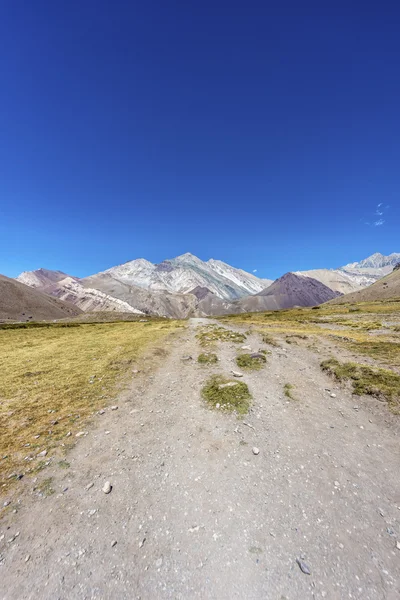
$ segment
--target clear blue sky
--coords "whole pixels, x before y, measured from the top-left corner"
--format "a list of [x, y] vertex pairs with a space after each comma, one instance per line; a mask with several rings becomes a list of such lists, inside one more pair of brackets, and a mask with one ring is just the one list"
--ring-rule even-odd
[[398, 2], [240, 2], [215, 0], [154, 2], [48, 0], [3, 1], [0, 16], [0, 272], [10, 276], [42, 266], [84, 276], [137, 257], [144, 257], [154, 262], [189, 251], [204, 259], [218, 258], [262, 276], [276, 277], [289, 270], [338, 266], [380, 252], [400, 251], [400, 6]]

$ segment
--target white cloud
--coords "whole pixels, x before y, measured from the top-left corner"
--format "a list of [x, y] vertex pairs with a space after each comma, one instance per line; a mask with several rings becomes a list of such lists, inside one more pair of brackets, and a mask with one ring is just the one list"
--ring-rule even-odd
[[364, 221], [365, 225], [379, 227], [377, 226], [381, 226], [385, 223], [385, 219], [382, 218], [385, 212], [385, 211], [391, 206], [387, 205], [384, 206], [383, 202], [381, 202], [377, 204], [374, 212], [369, 214], [374, 218], [377, 220], [368, 221]]
[[256, 273], [257, 271], [257, 269], [255, 269], [254, 268], [253, 273]]

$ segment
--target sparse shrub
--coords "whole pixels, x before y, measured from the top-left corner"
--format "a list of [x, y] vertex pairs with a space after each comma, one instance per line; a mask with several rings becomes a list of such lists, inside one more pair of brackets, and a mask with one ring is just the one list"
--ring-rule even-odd
[[266, 333], [264, 333], [262, 337], [262, 341], [265, 343], [275, 347], [279, 347], [279, 345], [276, 341], [270, 334]]
[[198, 356], [198, 362], [202, 364], [214, 364], [218, 362], [218, 358], [216, 354], [212, 353], [203, 353]]
[[251, 396], [247, 385], [243, 382], [232, 381], [220, 375], [213, 375], [202, 389], [202, 396], [212, 408], [219, 408], [228, 411], [235, 411], [239, 414], [245, 414], [248, 412]]
[[295, 400], [294, 396], [292, 394], [292, 390], [295, 386], [289, 383], [286, 383], [284, 386], [284, 392], [285, 396], [291, 400]]
[[382, 396], [386, 398], [394, 412], [399, 412], [400, 386], [400, 375], [392, 371], [351, 362], [341, 363], [337, 360], [332, 358], [321, 363], [321, 369], [331, 374], [340, 381], [351, 381], [353, 388], [353, 393], [357, 395], [369, 394], [375, 396]]
[[237, 364], [240, 368], [257, 370], [262, 368], [266, 362], [266, 358], [264, 354], [260, 353], [256, 353], [252, 354], [244, 353], [246, 354], [241, 354], [237, 356], [236, 360]]

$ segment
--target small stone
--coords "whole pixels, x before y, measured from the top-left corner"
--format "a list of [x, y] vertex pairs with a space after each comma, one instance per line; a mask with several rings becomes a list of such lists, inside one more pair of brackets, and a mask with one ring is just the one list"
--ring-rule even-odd
[[259, 448], [255, 447], [254, 448], [253, 446], [252, 451], [254, 455], [258, 455], [260, 452]]
[[239, 372], [233, 370], [231, 371], [234, 377], [243, 377], [243, 374]]
[[111, 547], [115, 547], [117, 545], [117, 541], [115, 540], [114, 539], [111, 543]]
[[105, 494], [109, 494], [111, 491], [112, 490], [112, 486], [110, 482], [108, 480], [104, 485], [102, 489], [102, 490]]
[[395, 532], [392, 527], [387, 527], [387, 531], [386, 529], [387, 533], [391, 536], [394, 536], [395, 534]]
[[118, 410], [118, 406], [117, 405], [113, 405], [112, 407], [111, 405], [111, 410], [113, 411]]
[[77, 433], [76, 436], [77, 437], [81, 437], [85, 435], [86, 433], [85, 431], [81, 431]]
[[396, 541], [396, 549], [400, 550], [400, 542], [398, 541]]
[[94, 483], [92, 482], [90, 483], [86, 486], [86, 490], [88, 491], [90, 489], [94, 486]]
[[217, 403], [216, 406], [217, 409], [221, 408], [220, 407], [220, 403]]
[[25, 558], [25, 562], [28, 562], [30, 560], [31, 556], [29, 553]]
[[88, 516], [90, 517], [94, 515], [95, 513], [96, 515], [97, 509], [92, 509], [88, 511]]
[[336, 398], [336, 394], [335, 393], [331, 393], [330, 396], [332, 398]]
[[10, 505], [11, 503], [11, 501], [7, 500], [5, 502], [4, 500], [3, 506], [6, 507]]
[[71, 435], [71, 431], [69, 431], [68, 433], [67, 431], [66, 437], [72, 436]]
[[339, 486], [340, 488], [340, 483], [337, 481], [335, 481], [334, 484], [334, 486], [338, 488]]
[[242, 345], [241, 350], [249, 350], [249, 351], [251, 350], [251, 346], [247, 345], [244, 346], [243, 347]]
[[146, 539], [147, 538], [143, 538], [141, 542], [139, 544], [139, 548], [142, 548], [144, 546]]
[[218, 387], [220, 389], [222, 389], [235, 386], [240, 384], [237, 382], [235, 382], [231, 381], [233, 382], [228, 382], [223, 384], [219, 384]]
[[37, 457], [45, 457], [47, 454], [47, 450], [45, 450], [41, 451], [41, 452], [37, 454]]
[[101, 415], [105, 414], [105, 410], [103, 409], [102, 409], [98, 411], [98, 414]]
[[163, 562], [163, 558], [161, 557], [157, 559], [155, 563], [156, 567], [159, 568], [161, 567]]
[[183, 361], [188, 361], [192, 360], [192, 356], [188, 355], [190, 356], [184, 356], [180, 359]]
[[296, 561], [299, 567], [304, 574], [311, 575], [311, 572], [307, 564], [300, 559], [297, 558]]

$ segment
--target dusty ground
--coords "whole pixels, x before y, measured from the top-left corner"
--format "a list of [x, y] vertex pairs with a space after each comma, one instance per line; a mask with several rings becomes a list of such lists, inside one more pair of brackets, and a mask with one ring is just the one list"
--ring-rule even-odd
[[[388, 412], [386, 405], [370, 398], [356, 398], [321, 372], [319, 362], [336, 350], [324, 346], [320, 353], [307, 349], [303, 343], [274, 347], [264, 370], [243, 374], [254, 398], [250, 415], [241, 420], [206, 408], [199, 393], [210, 373], [230, 373], [238, 346], [220, 342], [217, 351], [221, 363], [208, 367], [195, 363], [200, 349], [194, 335], [201, 320], [193, 319], [189, 329], [176, 338], [168, 357], [151, 378], [135, 378], [131, 392], [118, 402], [118, 410], [106, 410], [67, 457], [70, 468], [49, 467], [42, 478], [52, 478], [53, 495], [39, 499], [35, 492], [14, 502], [0, 522], [0, 597], [4, 599], [184, 599], [247, 600], [348, 599], [394, 600], [400, 597], [400, 513], [400, 487], [397, 419]], [[288, 400], [282, 391], [285, 383], [294, 384], [295, 401]], [[256, 349], [263, 346], [258, 335], [251, 335], [245, 343]], [[305, 562], [311, 574], [303, 573], [295, 559]], [[106, 480], [113, 485], [110, 495], [101, 491]], [[257, 446], [261, 453], [253, 455], [252, 446]], [[193, 361], [180, 360], [190, 354]]]

